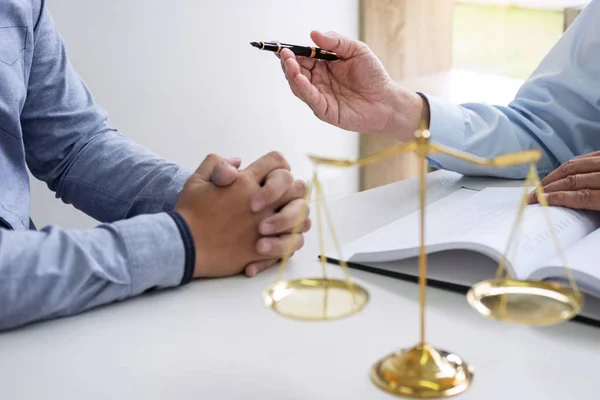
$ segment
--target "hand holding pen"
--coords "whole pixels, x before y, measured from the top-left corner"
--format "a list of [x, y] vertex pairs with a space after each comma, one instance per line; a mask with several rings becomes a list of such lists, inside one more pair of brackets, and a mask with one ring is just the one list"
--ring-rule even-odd
[[380, 61], [365, 43], [344, 37], [336, 33], [311, 32], [311, 38], [317, 47], [336, 53], [340, 60], [332, 62], [314, 58], [297, 56], [290, 49], [282, 48], [279, 55], [283, 71], [292, 92], [302, 101], [307, 104], [318, 118], [333, 125], [352, 132], [371, 132], [385, 133], [393, 136], [402, 133], [406, 128], [411, 129], [414, 121], [415, 125], [411, 135], [420, 125], [420, 111], [415, 112], [412, 103], [418, 107], [422, 101], [419, 95], [405, 91], [388, 74]]

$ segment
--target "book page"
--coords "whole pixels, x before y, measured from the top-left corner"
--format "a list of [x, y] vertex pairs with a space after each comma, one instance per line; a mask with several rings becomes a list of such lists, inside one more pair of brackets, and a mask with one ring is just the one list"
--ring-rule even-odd
[[[523, 187], [492, 187], [478, 192], [462, 189], [427, 207], [425, 221], [425, 239], [428, 252], [463, 249], [479, 252], [499, 261], [505, 251], [524, 191]], [[367, 262], [389, 262], [418, 255], [420, 227], [420, 213], [417, 211], [374, 232], [344, 246], [342, 252], [345, 259], [356, 263]], [[509, 262], [518, 278], [526, 277], [539, 267], [546, 264], [556, 253], [556, 247], [542, 207], [538, 205], [526, 206], [521, 226], [521, 232], [513, 252], [509, 253]], [[598, 221], [583, 212], [554, 207], [550, 207], [547, 211], [554, 224], [563, 248], [568, 248], [599, 227]]]
[[[380, 262], [393, 261], [406, 256], [399, 256], [394, 255], [389, 257], [383, 253], [398, 250], [402, 253], [402, 250], [410, 250], [418, 246], [419, 224], [419, 213], [415, 212], [397, 220], [354, 241], [349, 243], [342, 247], [342, 257], [346, 259], [352, 256], [355, 261], [361, 259], [360, 254], [369, 254], [364, 261]], [[458, 206], [470, 197], [479, 192], [466, 189], [461, 189], [427, 206], [426, 226], [431, 227], [431, 221], [441, 218], [445, 211]], [[336, 252], [332, 251], [326, 255], [337, 259], [339, 256]]]
[[[600, 298], [600, 264], [599, 260], [600, 252], [600, 228], [593, 232], [569, 248], [565, 253], [566, 262], [568, 266], [572, 271], [577, 283], [581, 290]], [[563, 263], [560, 257], [556, 256], [543, 268], [541, 268], [532, 274], [532, 279], [538, 280], [549, 279], [558, 279], [562, 281], [567, 281], [568, 275]]]
[[[470, 287], [481, 281], [494, 277], [498, 267], [498, 263], [488, 256], [473, 251], [457, 250], [450, 250], [446, 251], [439, 251], [427, 255], [427, 278], [429, 282], [434, 281], [466, 287]], [[405, 259], [389, 262], [361, 262], [360, 266], [367, 270], [384, 271], [388, 271], [400, 276], [417, 277], [419, 262], [418, 257], [410, 257]], [[475, 264], [477, 268], [472, 268]]]

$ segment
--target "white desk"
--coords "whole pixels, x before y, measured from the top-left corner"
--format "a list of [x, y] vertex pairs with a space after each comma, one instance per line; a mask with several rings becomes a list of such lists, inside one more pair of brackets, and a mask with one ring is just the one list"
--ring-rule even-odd
[[[9, 400], [32, 399], [145, 399], [279, 399], [315, 400], [320, 399], [390, 399], [394, 398], [378, 389], [369, 380], [369, 367], [379, 357], [399, 347], [413, 346], [418, 340], [417, 285], [357, 271], [352, 275], [370, 291], [371, 301], [363, 313], [343, 321], [324, 323], [301, 323], [281, 318], [262, 306], [261, 291], [275, 280], [276, 269], [252, 279], [241, 277], [194, 283], [184, 288], [131, 300], [66, 319], [43, 323], [0, 335], [0, 398]], [[459, 398], [480, 400], [533, 399], [597, 399], [600, 357], [600, 329], [572, 322], [544, 329], [507, 325], [484, 319], [468, 306], [463, 296], [430, 288], [427, 326], [429, 343], [459, 354], [476, 368], [474, 386]], [[341, 239], [345, 243], [416, 209], [416, 181], [407, 181], [337, 200], [331, 206]], [[290, 267], [287, 276], [320, 275], [315, 237], [311, 236]], [[430, 176], [431, 198], [437, 198], [458, 188], [462, 183], [457, 175], [436, 171]], [[335, 265], [329, 271], [339, 271]]]

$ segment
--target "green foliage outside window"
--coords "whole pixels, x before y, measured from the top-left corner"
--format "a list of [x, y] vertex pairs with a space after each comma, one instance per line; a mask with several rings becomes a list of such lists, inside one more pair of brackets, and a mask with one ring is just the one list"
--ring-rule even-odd
[[455, 7], [453, 63], [455, 68], [460, 68], [523, 79], [528, 77], [559, 38], [563, 30], [563, 15], [561, 11], [547, 10], [538, 10], [508, 6], [501, 6], [457, 3]]

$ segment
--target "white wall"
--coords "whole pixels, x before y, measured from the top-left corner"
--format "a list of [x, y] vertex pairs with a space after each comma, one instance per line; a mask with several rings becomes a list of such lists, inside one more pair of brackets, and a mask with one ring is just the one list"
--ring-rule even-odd
[[[72, 61], [102, 106], [108, 111], [111, 123], [127, 135], [161, 155], [194, 169], [207, 153], [214, 152], [226, 156], [240, 156], [246, 164], [271, 150], [279, 150], [286, 155], [297, 178], [309, 178], [313, 168], [304, 156], [309, 152], [338, 157], [356, 157], [358, 150], [357, 134], [334, 128], [317, 120], [309, 109], [292, 95], [281, 72], [278, 60], [271, 54], [252, 48], [248, 42], [274, 39], [301, 44], [310, 44], [310, 29], [335, 30], [352, 37], [358, 37], [358, 0], [306, 0], [302, 1], [264, 0], [103, 0], [49, 0], [50, 9], [64, 38]], [[38, 227], [53, 223], [69, 228], [86, 228], [97, 223], [71, 207], [56, 200], [43, 183], [35, 181], [32, 185], [32, 216]], [[357, 191], [357, 170], [324, 170], [321, 175], [332, 197]]]

